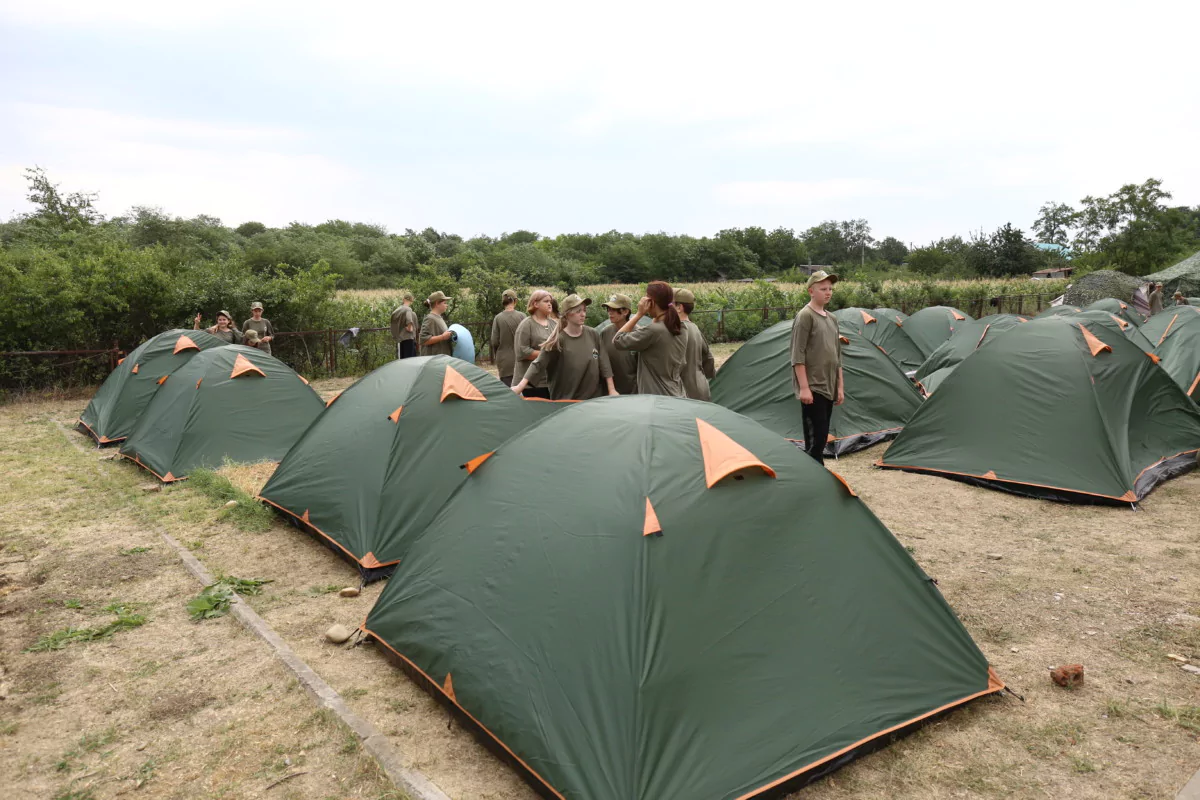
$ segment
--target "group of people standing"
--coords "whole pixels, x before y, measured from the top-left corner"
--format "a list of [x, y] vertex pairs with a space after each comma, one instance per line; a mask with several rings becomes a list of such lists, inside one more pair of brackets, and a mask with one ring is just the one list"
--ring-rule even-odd
[[[1148, 297], [1150, 315], [1152, 316], [1163, 311], [1163, 283], [1156, 283], [1150, 285], [1151, 290]], [[1182, 291], [1175, 291], [1173, 297], [1174, 305], [1179, 306], [1190, 305], [1188, 299], [1183, 295]]]
[[[597, 396], [641, 393], [709, 400], [709, 381], [715, 374], [715, 361], [700, 329], [689, 320], [696, 298], [686, 289], [673, 290], [666, 282], [652, 282], [635, 309], [628, 296], [614, 293], [604, 304], [611, 323], [600, 332], [585, 323], [591, 300], [572, 293], [559, 303], [544, 289], [531, 293], [524, 312], [518, 310], [518, 293], [508, 289], [502, 295], [503, 309], [493, 319], [490, 336], [491, 354], [501, 380], [522, 396], [552, 400], [586, 400]], [[451, 354], [450, 336], [443, 316], [448, 297], [437, 291], [424, 302], [429, 311], [418, 328], [410, 294], [404, 294], [402, 305], [393, 312], [391, 326], [400, 358], [422, 355]]]
[[[215, 325], [203, 329], [208, 333], [230, 344], [239, 344], [257, 348], [269, 355], [271, 354], [271, 344], [275, 336], [275, 331], [270, 321], [263, 316], [264, 308], [262, 302], [251, 302], [251, 317], [243, 323], [240, 330], [233, 325], [233, 318], [227, 310], [217, 311]], [[194, 319], [193, 330], [202, 330], [202, 315], [198, 312]]]

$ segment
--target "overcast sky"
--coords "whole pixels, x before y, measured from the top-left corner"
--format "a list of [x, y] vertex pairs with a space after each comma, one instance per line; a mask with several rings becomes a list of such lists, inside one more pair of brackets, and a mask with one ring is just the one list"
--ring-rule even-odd
[[867, 218], [876, 234], [916, 243], [1011, 222], [1027, 230], [1045, 200], [1072, 202], [1157, 176], [1180, 204], [1200, 205], [1200, 2], [795, 2], [450, 2], [323, 3], [3, 0], [0, 11], [0, 218], [25, 210], [23, 168], [40, 164], [67, 190], [99, 191], [101, 211], [114, 216], [134, 205], [157, 206], [174, 215], [211, 214], [233, 226], [252, 219], [273, 225], [338, 218], [382, 224], [393, 231], [430, 226], [467, 236], [530, 229], [545, 234], [616, 229], [709, 235], [725, 227], [805, 228], [827, 219]]

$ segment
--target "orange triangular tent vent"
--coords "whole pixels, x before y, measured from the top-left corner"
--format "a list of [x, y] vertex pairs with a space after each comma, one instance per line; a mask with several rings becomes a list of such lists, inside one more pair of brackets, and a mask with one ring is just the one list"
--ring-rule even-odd
[[303, 382], [307, 385], [310, 385], [310, 383], [304, 376], [297, 374], [297, 377]]
[[1099, 339], [1094, 334], [1080, 323], [1079, 327], [1093, 357], [1097, 356], [1100, 352], [1107, 351], [1111, 352], [1112, 348]]
[[256, 374], [263, 377], [266, 377], [264, 372], [260, 368], [255, 365], [242, 354], [238, 354], [234, 363], [230, 378], [236, 378], [242, 375], [249, 374]]
[[197, 380], [196, 385], [196, 389], [199, 389], [201, 385], [203, 379], [202, 378]]
[[310, 521], [309, 509], [306, 509], [304, 513], [303, 513], [300, 518], [304, 523], [309, 523]]
[[388, 415], [388, 417], [392, 422], [397, 423], [400, 416], [402, 412], [403, 406], [399, 406], [395, 411]]
[[967, 318], [963, 315], [962, 315], [955, 311], [952, 311], [952, 315], [955, 320], [961, 321]]
[[1114, 320], [1118, 324], [1122, 331], [1126, 330], [1130, 323], [1120, 318], [1115, 315], [1110, 315]]
[[646, 499], [643, 535], [647, 536], [655, 534], [660, 534], [662, 531], [658, 518], [649, 498]]
[[864, 310], [859, 310], [862, 316], [862, 320], [864, 324], [868, 324], [873, 323], [877, 321], [875, 317], [874, 317]]
[[1137, 502], [1138, 498], [1134, 491], [1131, 490], [1126, 493], [1119, 499], [1125, 502]]
[[1119, 301], [1118, 301], [1122, 310], [1127, 310], [1128, 307], [1126, 303]]
[[990, 470], [980, 477], [985, 479], [992, 480], [996, 480], [998, 475], [993, 471]]
[[168, 377], [169, 376], [165, 375], [161, 377], [160, 378], [157, 382], [158, 385], [162, 385], [167, 379]]
[[332, 405], [335, 400], [340, 396], [341, 392], [340, 391], [331, 396], [330, 398], [326, 403], [327, 408]]
[[[368, 552], [360, 561], [361, 565], [366, 568], [371, 569], [377, 568], [385, 566], [383, 563], [378, 561], [373, 552]], [[393, 564], [397, 562], [389, 562]]]
[[443, 690], [448, 697], [453, 701], [457, 702], [456, 700], [451, 673], [447, 673], [446, 677], [443, 684]]
[[750, 467], [759, 467], [769, 476], [776, 477], [775, 471], [739, 444], [709, 423], [697, 418], [696, 420], [704, 463], [706, 482], [706, 486], [710, 488], [723, 478], [739, 470]]
[[117, 361], [117, 366], [119, 366], [123, 364], [124, 360], [127, 358], [123, 357]]
[[1161, 363], [1161, 357], [1160, 357], [1154, 353], [1146, 352], [1146, 355], [1156, 364]]
[[844, 336], [840, 336], [839, 338], [842, 343], [845, 344], [849, 344], [850, 340], [846, 337]]
[[137, 363], [136, 362], [131, 371], [131, 374], [138, 374], [140, 366], [141, 365]]
[[493, 455], [495, 451], [490, 451], [472, 459], [463, 466], [468, 472], [470, 474], [477, 470], [485, 461]]
[[455, 395], [464, 400], [479, 401], [487, 401], [485, 395], [456, 370], [448, 365], [445, 370], [442, 393], [439, 401], [444, 401], [448, 396]]
[[168, 471], [166, 475], [161, 479], [165, 482], [173, 482], [177, 480], [174, 476], [172, 472]]
[[183, 334], [177, 341], [174, 349], [173, 354], [177, 354], [184, 350], [193, 349], [198, 350], [200, 349], [191, 338]]

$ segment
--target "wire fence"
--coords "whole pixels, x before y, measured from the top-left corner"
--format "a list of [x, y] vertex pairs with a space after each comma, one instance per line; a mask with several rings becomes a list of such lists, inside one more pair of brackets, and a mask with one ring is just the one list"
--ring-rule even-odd
[[[365, 374], [397, 358], [396, 346], [387, 327], [362, 327], [357, 329], [335, 328], [301, 331], [277, 331], [272, 346], [272, 354], [298, 372], [311, 378], [347, 377]], [[125, 354], [115, 342], [106, 349], [0, 352], [0, 390], [25, 390], [50, 386], [98, 384]], [[801, 306], [695, 310], [691, 316], [708, 341], [719, 343], [745, 341], [777, 323], [794, 316]], [[976, 317], [1005, 312], [1031, 317], [1048, 307], [1055, 294], [1023, 294], [971, 300], [960, 309]], [[489, 320], [449, 321], [466, 327], [475, 342], [477, 362], [488, 362], [492, 358], [489, 342], [491, 324]], [[907, 314], [926, 306], [927, 302], [915, 301], [903, 302], [899, 310]]]

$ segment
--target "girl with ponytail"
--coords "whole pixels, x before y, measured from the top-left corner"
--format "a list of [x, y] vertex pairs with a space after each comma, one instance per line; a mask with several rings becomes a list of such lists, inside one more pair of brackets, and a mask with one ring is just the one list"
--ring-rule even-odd
[[[682, 373], [687, 355], [687, 337], [674, 303], [674, 292], [666, 282], [654, 281], [647, 286], [646, 295], [639, 301], [636, 314], [613, 336], [613, 346], [619, 350], [638, 352], [637, 389], [638, 394], [654, 394], [678, 397], [686, 397], [682, 379]], [[644, 317], [652, 317], [651, 325], [639, 328], [637, 323]]]

